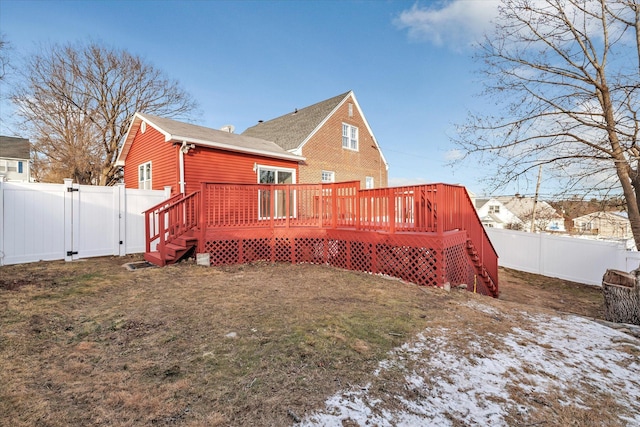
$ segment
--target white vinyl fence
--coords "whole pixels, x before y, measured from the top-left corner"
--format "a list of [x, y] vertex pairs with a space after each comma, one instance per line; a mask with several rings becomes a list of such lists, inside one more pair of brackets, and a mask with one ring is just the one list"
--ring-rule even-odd
[[522, 271], [593, 285], [601, 285], [602, 278], [607, 269], [615, 269], [629, 272], [639, 267], [640, 263], [640, 253], [636, 251], [627, 251], [624, 244], [615, 242], [597, 241], [566, 236], [557, 236], [491, 228], [487, 228], [488, 235], [498, 254], [500, 266]]
[[143, 211], [169, 198], [169, 191], [125, 189], [123, 185], [104, 187], [72, 184], [71, 180], [65, 180], [65, 184], [47, 184], [0, 182], [0, 265], [7, 265], [38, 261], [63, 259], [70, 261], [75, 259], [109, 255], [121, 255], [145, 252], [145, 232]]

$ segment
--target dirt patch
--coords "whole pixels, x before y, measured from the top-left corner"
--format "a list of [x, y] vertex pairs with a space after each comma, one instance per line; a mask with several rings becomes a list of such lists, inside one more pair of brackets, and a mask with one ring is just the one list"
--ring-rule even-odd
[[529, 306], [554, 310], [566, 313], [570, 313], [591, 318], [604, 319], [604, 305], [601, 287], [582, 284], [561, 279], [547, 277], [515, 270], [501, 268], [499, 272], [500, 294], [500, 300], [525, 304]]
[[[597, 318], [602, 311], [593, 288], [501, 269], [501, 299], [495, 300], [465, 291], [446, 292], [362, 273], [340, 270], [326, 266], [261, 263], [210, 269], [187, 262], [168, 267], [129, 271], [121, 267], [126, 262], [141, 262], [141, 257], [104, 257], [80, 263], [51, 262], [1, 267], [4, 284], [0, 291], [0, 411], [17, 426], [40, 425], [286, 425], [323, 406], [326, 397], [349, 386], [367, 383], [379, 362], [392, 350], [426, 329], [442, 326], [469, 334], [510, 330], [519, 325], [501, 315], [502, 310], [559, 310]], [[475, 300], [489, 301], [496, 311], [489, 314], [467, 308]], [[462, 339], [458, 351], [472, 355], [479, 350], [466, 347]]]

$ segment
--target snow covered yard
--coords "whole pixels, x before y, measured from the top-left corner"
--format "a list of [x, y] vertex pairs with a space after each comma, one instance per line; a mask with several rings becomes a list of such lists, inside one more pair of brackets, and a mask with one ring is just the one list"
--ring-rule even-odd
[[624, 333], [579, 316], [537, 312], [531, 315], [519, 307], [508, 311], [487, 299], [466, 302], [465, 308], [477, 312], [482, 321], [469, 323], [457, 312], [452, 311], [451, 319], [429, 327], [410, 342], [392, 351], [387, 359], [380, 363], [370, 383], [349, 387], [326, 399], [326, 410], [307, 415], [300, 424], [306, 426], [428, 426], [600, 425], [640, 426], [640, 340]]

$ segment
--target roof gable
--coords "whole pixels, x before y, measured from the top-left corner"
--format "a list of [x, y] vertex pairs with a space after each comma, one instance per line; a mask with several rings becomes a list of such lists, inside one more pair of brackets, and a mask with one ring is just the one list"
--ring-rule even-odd
[[599, 219], [611, 222], [629, 222], [628, 218], [620, 212], [602, 211], [597, 211], [577, 217], [572, 220], [575, 222], [589, 222], [594, 220]]
[[[526, 218], [531, 216], [533, 212], [534, 198], [529, 197], [509, 196], [501, 196], [495, 198], [517, 217], [520, 219]], [[553, 207], [546, 202], [538, 200], [536, 206], [536, 216], [541, 218], [545, 217], [548, 219], [555, 218], [560, 219], [562, 218]]]
[[27, 160], [30, 159], [30, 144], [28, 139], [21, 138], [15, 137], [4, 136], [0, 136], [0, 157], [4, 158], [17, 159], [23, 159]]
[[273, 141], [285, 150], [294, 150], [300, 148], [303, 144], [319, 127], [345, 100], [352, 92], [350, 91], [301, 109], [286, 114], [270, 120], [262, 122], [245, 130], [242, 134], [244, 135], [267, 139]]
[[261, 122], [245, 130], [242, 134], [265, 139], [273, 141], [284, 149], [293, 152], [299, 152], [302, 148], [335, 112], [345, 103], [347, 99], [351, 98], [375, 145], [388, 171], [388, 164], [366, 118], [361, 109], [353, 91], [349, 91], [344, 93], [304, 108], [286, 114], [271, 120]]
[[136, 113], [128, 130], [124, 145], [118, 158], [118, 164], [123, 165], [135, 136], [143, 122], [157, 130], [164, 135], [166, 142], [174, 141], [226, 150], [296, 161], [304, 161], [303, 157], [290, 153], [271, 141], [240, 134], [236, 134], [161, 117], [140, 113]]

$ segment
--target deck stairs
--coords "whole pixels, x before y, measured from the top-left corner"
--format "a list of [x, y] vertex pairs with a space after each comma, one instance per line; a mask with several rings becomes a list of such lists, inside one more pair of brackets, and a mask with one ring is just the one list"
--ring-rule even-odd
[[493, 294], [497, 294], [498, 290], [496, 285], [493, 281], [488, 273], [476, 248], [472, 241], [473, 240], [468, 239], [466, 247], [467, 247], [467, 252], [470, 257], [474, 267], [476, 271], [477, 280], [481, 280], [489, 290]]
[[158, 245], [158, 250], [144, 253], [144, 259], [147, 261], [155, 265], [162, 266], [173, 264], [192, 254], [194, 249], [198, 243], [198, 238], [194, 236], [195, 232], [191, 231], [165, 243], [163, 248]]

